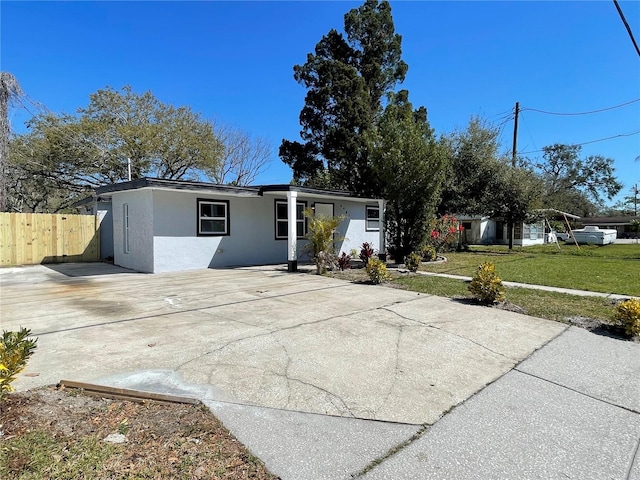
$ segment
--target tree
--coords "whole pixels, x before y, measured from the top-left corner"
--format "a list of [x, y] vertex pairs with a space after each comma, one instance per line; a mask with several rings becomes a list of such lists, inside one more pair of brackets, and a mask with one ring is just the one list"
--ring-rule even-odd
[[30, 132], [15, 137], [11, 143], [11, 181], [16, 189], [12, 201], [13, 208], [26, 208], [32, 211], [57, 211], [66, 209], [79, 197], [102, 185], [129, 179], [128, 164], [130, 164], [132, 179], [147, 176], [169, 179], [198, 179], [204, 172], [218, 169], [223, 157], [223, 146], [214, 131], [212, 124], [187, 107], [175, 107], [161, 102], [150, 92], [136, 95], [128, 85], [119, 92], [108, 87], [91, 95], [89, 105], [78, 110], [78, 116], [45, 113], [35, 116], [27, 125]]
[[[541, 207], [541, 198], [543, 190], [542, 180], [532, 170], [519, 166], [514, 167], [508, 163], [502, 163], [496, 173], [493, 194], [485, 200], [484, 213], [489, 216], [504, 219], [509, 226], [535, 219], [534, 211]], [[513, 249], [513, 237], [509, 231], [509, 249]]]
[[509, 227], [509, 248], [513, 248], [513, 239], [510, 231], [513, 224], [531, 219], [533, 210], [540, 207], [540, 197], [543, 191], [543, 187], [536, 173], [522, 165], [513, 167], [510, 160], [499, 155], [498, 130], [476, 116], [471, 119], [466, 130], [442, 137], [441, 141], [449, 159], [449, 168], [439, 209], [440, 215], [445, 213], [491, 216], [504, 219]]
[[369, 144], [375, 189], [387, 200], [386, 217], [387, 233], [394, 258], [400, 259], [422, 246], [429, 221], [434, 212], [439, 196], [444, 174], [445, 157], [428, 123], [426, 109], [422, 107], [414, 111], [408, 99], [408, 92], [404, 90], [392, 96], [376, 128], [367, 134]]
[[252, 184], [257, 176], [263, 171], [270, 160], [273, 149], [268, 140], [260, 137], [253, 137], [250, 133], [238, 128], [228, 126], [220, 123], [214, 129], [216, 136], [223, 146], [222, 161], [213, 168], [205, 168], [205, 173], [210, 180], [216, 183], [243, 186]]
[[629, 215], [638, 216], [638, 208], [640, 204], [640, 189], [637, 183], [632, 187], [628, 195], [624, 197], [621, 201], [616, 204], [616, 208], [624, 215]]
[[293, 169], [294, 181], [308, 185], [352, 190], [358, 193], [371, 193], [368, 179], [369, 165], [369, 155], [365, 138], [366, 133], [372, 129], [382, 112], [384, 98], [397, 84], [403, 81], [408, 67], [401, 59], [401, 36], [395, 33], [390, 4], [386, 1], [367, 0], [360, 7], [349, 11], [344, 18], [345, 36], [333, 29], [316, 45], [314, 54], [308, 54], [306, 64], [294, 66], [294, 79], [308, 90], [300, 117], [302, 142], [283, 140], [279, 150], [280, 158]]
[[21, 94], [21, 89], [17, 80], [11, 73], [5, 72], [0, 72], [0, 212], [7, 211], [7, 201], [6, 168], [10, 129], [8, 119], [8, 109], [10, 100]]
[[449, 214], [463, 214], [472, 215], [487, 214], [487, 204], [498, 187], [495, 182], [498, 178], [501, 166], [498, 153], [498, 130], [479, 117], [472, 117], [465, 131], [457, 131], [441, 137], [441, 144], [448, 158], [446, 175], [441, 200], [437, 210], [440, 215]]
[[[611, 200], [621, 189], [622, 185], [614, 176], [613, 160], [600, 155], [590, 156], [584, 159], [579, 158], [581, 147], [577, 145], [554, 144], [543, 148], [543, 159], [535, 164], [545, 183], [545, 206], [566, 211], [580, 209], [574, 202], [581, 199], [601, 204], [604, 198]], [[566, 199], [572, 199], [575, 204], [568, 203]]]

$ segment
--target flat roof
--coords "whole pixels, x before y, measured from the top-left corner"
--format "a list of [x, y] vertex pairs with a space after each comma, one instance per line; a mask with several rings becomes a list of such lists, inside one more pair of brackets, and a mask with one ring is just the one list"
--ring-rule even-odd
[[286, 193], [290, 191], [318, 197], [343, 197], [358, 200], [378, 200], [373, 198], [360, 197], [353, 192], [345, 191], [319, 189], [286, 184], [279, 184], [255, 186], [240, 186], [222, 185], [204, 182], [162, 179], [156, 178], [144, 177], [137, 179], [98, 187], [95, 191], [95, 196], [110, 196], [114, 193], [118, 192], [148, 188], [172, 190], [183, 190], [224, 194], [242, 196], [262, 196], [266, 194]]

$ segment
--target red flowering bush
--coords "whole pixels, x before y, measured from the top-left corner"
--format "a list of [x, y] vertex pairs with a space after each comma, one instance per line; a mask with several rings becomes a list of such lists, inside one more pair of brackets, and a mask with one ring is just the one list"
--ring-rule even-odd
[[430, 224], [430, 228], [431, 232], [427, 243], [435, 248], [437, 253], [439, 253], [454, 249], [459, 241], [459, 235], [464, 229], [455, 216], [451, 215], [444, 215], [443, 217], [432, 220]]

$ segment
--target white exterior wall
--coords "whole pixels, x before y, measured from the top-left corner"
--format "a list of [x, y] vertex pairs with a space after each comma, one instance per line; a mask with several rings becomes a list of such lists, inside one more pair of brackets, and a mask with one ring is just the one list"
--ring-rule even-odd
[[344, 237], [342, 241], [337, 243], [336, 248], [338, 255], [342, 252], [349, 253], [351, 249], [355, 249], [359, 252], [363, 243], [367, 242], [371, 244], [376, 252], [380, 250], [380, 236], [379, 231], [366, 231], [366, 205], [377, 207], [377, 203], [368, 203], [356, 202], [345, 200], [338, 200], [334, 202], [334, 216], [345, 215], [345, 220], [338, 226], [338, 237]]
[[[284, 263], [287, 259], [287, 240], [275, 240], [275, 206], [273, 198], [215, 195], [183, 191], [162, 191], [156, 190], [153, 197], [154, 215], [154, 251], [155, 265], [154, 272], [160, 272], [217, 267], [279, 263]], [[229, 200], [229, 236], [197, 236], [197, 199], [222, 200]]]
[[[275, 239], [275, 200], [286, 200], [286, 193], [253, 197], [238, 196], [188, 191], [142, 189], [114, 193], [112, 199], [114, 254], [114, 264], [139, 271], [155, 273], [184, 270], [233, 266], [287, 263], [287, 239]], [[345, 215], [345, 219], [339, 227], [338, 236], [346, 238], [336, 246], [348, 253], [353, 248], [359, 250], [363, 242], [369, 242], [379, 250], [379, 231], [365, 232], [365, 206], [377, 204], [341, 200], [310, 198], [299, 192], [297, 200], [311, 207], [316, 202], [334, 204], [334, 216]], [[229, 201], [229, 236], [197, 236], [198, 216], [197, 199]], [[124, 241], [123, 206], [126, 202], [129, 206], [129, 254], [124, 253]], [[306, 241], [298, 240], [298, 259], [302, 262], [310, 260], [302, 253]]]
[[[153, 233], [153, 207], [152, 190], [137, 190], [118, 192], [112, 198], [114, 264], [141, 272], [154, 272]], [[129, 253], [124, 252], [124, 221], [123, 216], [124, 204], [128, 204], [129, 222]]]
[[[534, 227], [536, 228], [536, 238], [534, 239], [530, 238], [530, 235], [523, 235], [523, 239], [514, 239], [514, 245], [525, 246], [540, 245], [544, 244], [544, 223], [542, 222], [532, 224], [528, 224], [529, 228]], [[527, 225], [527, 224], [523, 224], [522, 227], [522, 233]]]

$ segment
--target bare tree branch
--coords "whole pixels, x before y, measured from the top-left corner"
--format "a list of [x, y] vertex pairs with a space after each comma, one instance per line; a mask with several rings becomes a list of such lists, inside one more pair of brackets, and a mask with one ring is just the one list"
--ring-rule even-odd
[[215, 127], [216, 136], [224, 146], [222, 162], [214, 169], [206, 170], [207, 177], [212, 181], [219, 184], [227, 184], [241, 186], [251, 185], [259, 174], [265, 170], [271, 158], [273, 148], [269, 141], [261, 137], [254, 137], [249, 133], [241, 129], [218, 123]]

